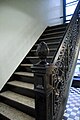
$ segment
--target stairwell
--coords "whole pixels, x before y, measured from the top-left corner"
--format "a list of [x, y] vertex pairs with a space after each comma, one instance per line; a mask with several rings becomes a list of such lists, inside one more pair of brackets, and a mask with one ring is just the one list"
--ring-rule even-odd
[[35, 108], [35, 101], [34, 82], [34, 74], [32, 73], [31, 66], [33, 66], [33, 64], [35, 64], [39, 62], [39, 58], [36, 53], [36, 50], [39, 43], [43, 41], [46, 42], [49, 48], [50, 52], [49, 51], [49, 56], [47, 58], [47, 62], [51, 63], [52, 58], [54, 58], [59, 48], [67, 26], [67, 24], [63, 24], [61, 25], [60, 25], [48, 27], [46, 29], [43, 33], [39, 39], [26, 56], [22, 62], [12, 76], [6, 84], [2, 90], [0, 94], [0, 120], [35, 120], [36, 113]]

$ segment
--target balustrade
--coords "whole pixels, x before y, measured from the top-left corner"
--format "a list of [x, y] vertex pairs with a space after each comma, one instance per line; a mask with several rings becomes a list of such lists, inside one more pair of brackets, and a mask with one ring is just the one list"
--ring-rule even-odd
[[[68, 26], [66, 33], [64, 37], [61, 45], [54, 59], [52, 59], [51, 63], [47, 63], [47, 56], [49, 52], [49, 50], [47, 44], [43, 42], [41, 43], [40, 44], [37, 49], [37, 53], [40, 59], [39, 63], [35, 64], [32, 68], [33, 73], [34, 71], [35, 83], [35, 100], [36, 116], [36, 120], [60, 120], [60, 114], [62, 114], [64, 110], [65, 107], [68, 94], [70, 85], [71, 84], [71, 80], [74, 70], [75, 64], [76, 62], [79, 49], [80, 40], [80, 0], [79, 2], [73, 16], [69, 25]], [[63, 104], [64, 108], [62, 110], [62, 106]]]

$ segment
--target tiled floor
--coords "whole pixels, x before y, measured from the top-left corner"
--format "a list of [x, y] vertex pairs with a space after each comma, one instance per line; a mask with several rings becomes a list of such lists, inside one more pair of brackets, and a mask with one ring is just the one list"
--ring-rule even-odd
[[61, 120], [80, 120], [80, 88], [77, 88], [71, 87], [68, 99], [65, 112], [64, 113], [63, 119]]

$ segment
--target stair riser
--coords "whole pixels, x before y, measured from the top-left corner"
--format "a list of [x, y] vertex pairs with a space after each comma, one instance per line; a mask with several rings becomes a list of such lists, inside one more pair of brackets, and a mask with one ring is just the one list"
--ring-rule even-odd
[[31, 64], [30, 60], [25, 58], [22, 62], [22, 64], [27, 64], [25, 63], [30, 64]]
[[24, 105], [15, 101], [9, 99], [2, 96], [1, 97], [1, 98], [3, 102], [4, 103], [11, 106], [12, 107], [13, 107], [19, 110], [32, 116], [35, 117], [35, 110], [34, 109]]
[[20, 66], [20, 71], [27, 72], [32, 72], [31, 67], [27, 66]]
[[29, 89], [25, 88], [23, 88], [11, 85], [8, 85], [8, 89], [13, 92], [19, 93], [19, 94], [27, 96], [33, 98], [35, 97], [35, 93], [34, 90]]
[[37, 56], [36, 50], [35, 52], [31, 51], [32, 52], [29, 52], [28, 56]]
[[15, 76], [15, 80], [18, 80], [23, 82], [32, 83], [34, 84], [34, 78], [32, 77], [23, 76], [19, 75], [13, 75]]

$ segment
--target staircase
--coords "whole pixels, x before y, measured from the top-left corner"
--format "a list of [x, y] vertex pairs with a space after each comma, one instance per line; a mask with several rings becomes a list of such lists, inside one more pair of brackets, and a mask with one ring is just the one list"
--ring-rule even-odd
[[35, 112], [35, 103], [34, 96], [35, 98], [34, 85], [34, 74], [32, 73], [31, 66], [33, 66], [33, 64], [35, 64], [39, 62], [39, 58], [36, 53], [36, 50], [39, 43], [43, 41], [46, 42], [49, 48], [49, 56], [47, 56], [47, 62], [51, 63], [52, 58], [55, 58], [55, 56], [59, 48], [67, 26], [67, 24], [64, 24], [60, 25], [48, 27], [46, 29], [34, 46], [32, 48], [25, 58], [19, 66], [12, 76], [6, 84], [2, 90], [0, 94], [0, 120], [35, 120], [36, 113]]

